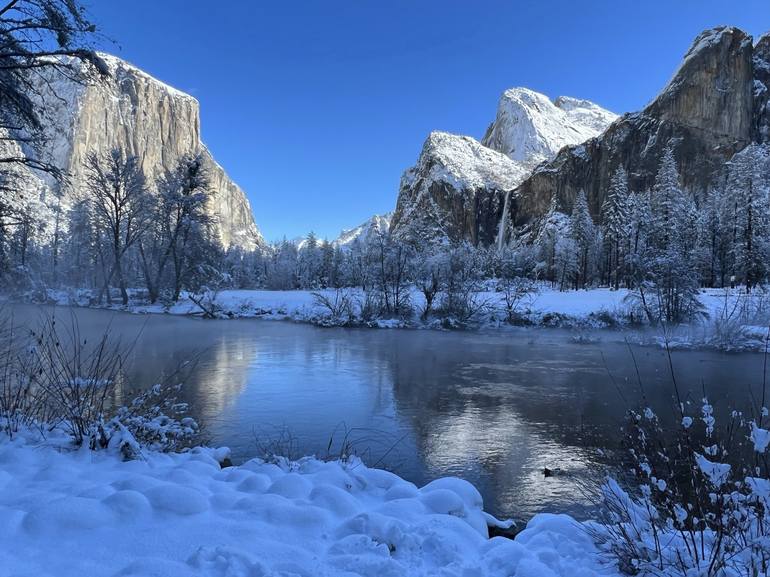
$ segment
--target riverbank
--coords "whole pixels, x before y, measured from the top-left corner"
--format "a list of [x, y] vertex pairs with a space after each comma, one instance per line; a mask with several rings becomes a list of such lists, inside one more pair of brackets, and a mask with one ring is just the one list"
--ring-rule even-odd
[[387, 471], [369, 468], [356, 458], [326, 463], [309, 457], [295, 462], [251, 460], [237, 467], [221, 467], [227, 451], [199, 448], [178, 455], [144, 451], [138, 460], [123, 461], [116, 452], [73, 449], [64, 438], [43, 440], [31, 433], [0, 439], [0, 530], [3, 536], [0, 564], [11, 575], [51, 576], [222, 577], [282, 575], [318, 576], [507, 576], [528, 577], [617, 575], [612, 566], [604, 563], [594, 543], [577, 522], [563, 515], [537, 515], [514, 540], [501, 537], [488, 538], [487, 523], [500, 524], [484, 512], [481, 496], [471, 484], [456, 478], [439, 479], [420, 488]]
[[[694, 323], [663, 329], [647, 330], [640, 323], [640, 314], [633, 314], [627, 291], [602, 288], [573, 291], [558, 291], [541, 284], [537, 290], [522, 297], [516, 305], [515, 315], [508, 315], [504, 293], [492, 291], [479, 293], [475, 298], [479, 311], [464, 321], [434, 315], [422, 320], [419, 313], [425, 306], [424, 295], [413, 288], [409, 296], [414, 313], [401, 318], [367, 318], [362, 312], [363, 292], [357, 289], [306, 291], [226, 290], [198, 295], [184, 293], [178, 302], [167, 304], [146, 304], [138, 290], [133, 292], [130, 306], [93, 304], [88, 290], [48, 291], [47, 300], [58, 305], [103, 308], [141, 314], [161, 314], [293, 321], [321, 326], [351, 326], [375, 328], [456, 329], [474, 330], [507, 329], [513, 325], [552, 328], [565, 328], [576, 331], [576, 339], [594, 339], [587, 332], [608, 328], [628, 331], [628, 339], [636, 343], [674, 348], [709, 348], [732, 351], [765, 351], [770, 317], [770, 296], [758, 290], [748, 296], [743, 289], [702, 289], [700, 298], [706, 316]], [[346, 309], [341, 301], [350, 304]]]

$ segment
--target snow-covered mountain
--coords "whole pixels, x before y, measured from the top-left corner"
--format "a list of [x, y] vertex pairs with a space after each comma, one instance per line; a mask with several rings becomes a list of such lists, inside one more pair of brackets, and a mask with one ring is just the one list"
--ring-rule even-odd
[[338, 237], [334, 240], [332, 244], [343, 249], [350, 247], [357, 242], [365, 246], [374, 240], [378, 235], [386, 233], [389, 228], [393, 213], [389, 212], [381, 215], [375, 215], [366, 221], [353, 228], [343, 230]]
[[149, 183], [166, 172], [185, 154], [200, 153], [208, 169], [215, 195], [212, 201], [211, 212], [216, 218], [216, 227], [223, 244], [252, 248], [263, 245], [264, 241], [255, 223], [250, 204], [243, 191], [228, 176], [202, 142], [198, 101], [193, 97], [165, 84], [132, 65], [114, 56], [101, 54], [109, 76], [82, 83], [56, 72], [42, 73], [36, 81], [44, 103], [43, 117], [47, 131], [44, 158], [70, 175], [62, 186], [47, 175], [21, 167], [16, 170], [26, 192], [25, 201], [38, 203], [42, 214], [50, 213], [60, 194], [64, 210], [72, 203], [83, 187], [84, 161], [90, 153], [103, 154], [116, 146], [139, 158]]
[[475, 244], [490, 244], [494, 242], [500, 228], [500, 219], [510, 198], [508, 193], [521, 183], [539, 163], [550, 160], [561, 148], [593, 137], [600, 133], [616, 118], [614, 114], [590, 102], [562, 96], [552, 101], [546, 96], [525, 88], [512, 88], [501, 95], [495, 121], [490, 125], [482, 142], [467, 136], [459, 136], [441, 132], [432, 132], [425, 142], [416, 165], [406, 170], [401, 180], [396, 208], [391, 223], [391, 230], [397, 237], [418, 242], [437, 242], [466, 240]]
[[[374, 215], [359, 225], [350, 229], [343, 229], [338, 237], [330, 242], [332, 246], [341, 248], [343, 250], [348, 250], [356, 244], [360, 244], [363, 248], [375, 241], [378, 235], [386, 233], [389, 229], [390, 223], [392, 216], [392, 212]], [[300, 251], [304, 249], [308, 243], [308, 236], [297, 237], [289, 241]], [[322, 242], [319, 238], [318, 243]]]
[[561, 96], [552, 101], [547, 96], [526, 88], [519, 87], [506, 90], [499, 100], [496, 118], [490, 126], [481, 142], [486, 146], [502, 153], [529, 169], [542, 162], [550, 160], [564, 146], [578, 144], [600, 134], [618, 117], [614, 114], [589, 101]]

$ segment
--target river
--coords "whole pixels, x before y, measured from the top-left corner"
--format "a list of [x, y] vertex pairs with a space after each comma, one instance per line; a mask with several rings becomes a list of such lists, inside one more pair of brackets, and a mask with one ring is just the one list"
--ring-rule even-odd
[[[483, 494], [486, 510], [503, 517], [527, 518], [538, 512], [568, 512], [580, 517], [587, 513], [587, 505], [576, 481], [600, 473], [607, 457], [597, 450], [617, 449], [624, 412], [640, 403], [642, 395], [663, 415], [672, 413], [673, 386], [665, 350], [626, 344], [621, 333], [600, 330], [587, 342], [568, 331], [552, 329], [519, 329], [483, 332], [324, 328], [287, 322], [251, 320], [205, 320], [164, 315], [136, 315], [97, 310], [8, 305], [16, 324], [32, 327], [46, 315], [56, 314], [61, 331], [76, 322], [82, 337], [93, 341], [109, 329], [112, 338], [132, 345], [126, 379], [132, 389], [148, 387], [187, 359], [197, 359], [194, 369], [185, 377], [184, 395], [211, 444], [230, 446], [236, 463], [254, 456], [269, 446], [295, 456], [338, 452], [345, 439], [368, 464], [388, 468], [418, 485], [448, 474], [471, 481]], [[763, 356], [755, 353], [731, 354], [708, 351], [674, 351], [672, 359], [681, 394], [697, 403], [705, 390], [712, 401], [743, 407], [762, 388]], [[560, 469], [560, 473], [546, 478], [543, 469]], [[128, 383], [121, 396], [129, 399]]]

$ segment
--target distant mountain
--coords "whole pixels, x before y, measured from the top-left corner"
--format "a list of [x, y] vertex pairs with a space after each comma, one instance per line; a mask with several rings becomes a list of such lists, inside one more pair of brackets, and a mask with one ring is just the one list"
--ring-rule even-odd
[[[151, 180], [170, 170], [182, 155], [200, 152], [209, 171], [215, 195], [210, 207], [220, 239], [225, 246], [235, 245], [250, 249], [265, 244], [255, 223], [250, 205], [243, 191], [229, 177], [201, 141], [199, 103], [195, 98], [163, 83], [117, 57], [101, 54], [109, 74], [106, 78], [84, 83], [50, 72], [36, 75], [38, 89], [43, 95], [43, 115], [47, 129], [45, 159], [70, 175], [63, 186], [55, 182], [47, 175], [25, 168], [17, 168], [15, 176], [26, 194], [26, 200], [34, 199], [42, 215], [52, 214], [59, 195], [64, 208], [70, 205], [83, 188], [84, 170], [83, 162], [89, 153], [103, 153], [118, 146], [128, 154], [138, 156], [145, 174]], [[5, 141], [3, 145], [25, 154], [16, 143]]]
[[[331, 241], [332, 246], [341, 248], [343, 250], [348, 250], [358, 243], [363, 247], [367, 246], [372, 242], [374, 242], [379, 234], [385, 234], [389, 229], [392, 213], [387, 213], [380, 215], [375, 215], [371, 217], [364, 222], [353, 228], [349, 229], [343, 229], [338, 237]], [[307, 246], [308, 240], [307, 236], [297, 237], [289, 241], [296, 246], [297, 249], [301, 251]], [[325, 242], [321, 239], [318, 239], [318, 243]]]
[[525, 88], [513, 88], [504, 92], [499, 101], [497, 115], [481, 142], [470, 137], [438, 132], [431, 133], [425, 142], [416, 165], [406, 170], [401, 180], [397, 204], [391, 223], [391, 230], [397, 237], [415, 242], [439, 242], [465, 240], [475, 244], [490, 245], [497, 238], [508, 192], [520, 184], [539, 163], [552, 159], [562, 147], [584, 141], [599, 134], [616, 118], [614, 114], [589, 101], [560, 96], [552, 102], [547, 96]]
[[363, 223], [351, 229], [346, 229], [341, 232], [338, 238], [334, 240], [332, 244], [345, 249], [357, 242], [365, 246], [374, 240], [379, 234], [383, 234], [387, 232], [389, 228], [393, 212], [380, 215], [375, 215]]

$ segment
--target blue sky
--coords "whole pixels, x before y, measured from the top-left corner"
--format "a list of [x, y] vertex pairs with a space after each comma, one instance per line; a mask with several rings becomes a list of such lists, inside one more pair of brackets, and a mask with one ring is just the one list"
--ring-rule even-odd
[[434, 128], [480, 138], [494, 115], [498, 96], [507, 87], [526, 86], [554, 97], [564, 95], [588, 98], [618, 113], [639, 109], [665, 85], [698, 31], [721, 24], [733, 24], [756, 36], [770, 29], [770, 4], [765, 0], [546, 1], [362, 0], [273, 1], [133, 0], [130, 4], [114, 0], [90, 1], [90, 13], [102, 32], [114, 41], [103, 46], [162, 80], [200, 99], [203, 139], [226, 170], [247, 192], [260, 228], [268, 240], [300, 236], [313, 229], [320, 237], [334, 238], [341, 230], [394, 207], [401, 173], [417, 159], [424, 138]]

